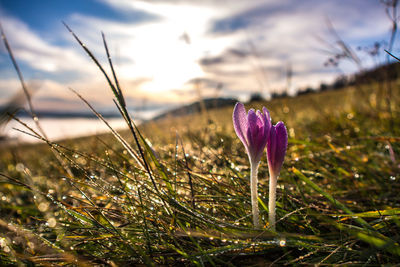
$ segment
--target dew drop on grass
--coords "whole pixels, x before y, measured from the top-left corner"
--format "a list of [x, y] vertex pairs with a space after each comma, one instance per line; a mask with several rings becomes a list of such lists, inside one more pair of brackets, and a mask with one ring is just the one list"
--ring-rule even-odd
[[284, 247], [286, 244], [286, 240], [285, 239], [281, 239], [279, 242], [279, 246]]
[[348, 113], [347, 116], [348, 119], [350, 120], [354, 118], [354, 113]]
[[20, 163], [17, 163], [15, 167], [16, 171], [21, 172], [23, 172], [25, 168], [24, 164]]
[[288, 114], [290, 110], [288, 106], [284, 106], [283, 109], [283, 113], [287, 114], [287, 112]]
[[41, 202], [38, 206], [39, 211], [43, 212], [47, 211], [47, 210], [49, 206], [50, 205], [46, 202]]

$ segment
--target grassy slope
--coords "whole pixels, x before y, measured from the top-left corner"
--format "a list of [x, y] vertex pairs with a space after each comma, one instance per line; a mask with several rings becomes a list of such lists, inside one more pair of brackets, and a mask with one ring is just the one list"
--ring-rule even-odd
[[[251, 227], [248, 160], [242, 145], [234, 134], [231, 119], [232, 108], [224, 108], [201, 114], [169, 119], [141, 126], [141, 132], [152, 144], [156, 157], [151, 158], [150, 148], [145, 150], [156, 188], [145, 171], [112, 136], [68, 140], [53, 148], [61, 155], [70, 172], [64, 170], [46, 145], [25, 146], [10, 148], [1, 152], [0, 172], [10, 178], [0, 178], [1, 243], [0, 262], [4, 263], [21, 261], [38, 263], [79, 261], [82, 265], [142, 263], [148, 264], [243, 265], [274, 263], [278, 264], [376, 264], [400, 262], [399, 229], [399, 163], [396, 157], [399, 150], [398, 95], [391, 96], [393, 110], [389, 113], [384, 99], [380, 100], [376, 84], [361, 88], [331, 91], [262, 103], [252, 103], [246, 106], [260, 109], [264, 104], [270, 111], [273, 121], [282, 120], [287, 125], [290, 137], [287, 155], [278, 186], [278, 215], [277, 234], [268, 230], [267, 211], [263, 203], [268, 203], [267, 166], [264, 158], [260, 168], [260, 207], [265, 229], [258, 232]], [[123, 134], [134, 148], [134, 143], [128, 132]], [[395, 89], [396, 95], [400, 84], [393, 83]]]

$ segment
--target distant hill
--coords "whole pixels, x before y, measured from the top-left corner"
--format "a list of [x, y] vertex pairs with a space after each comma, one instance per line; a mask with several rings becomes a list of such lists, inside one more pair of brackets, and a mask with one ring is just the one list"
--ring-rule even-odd
[[208, 110], [210, 109], [219, 108], [227, 106], [233, 106], [237, 101], [236, 99], [232, 98], [206, 98], [208, 99], [203, 99], [200, 103], [200, 101], [195, 102], [191, 104], [180, 107], [166, 112], [153, 118], [153, 120], [159, 120], [168, 117], [174, 117], [186, 115], [196, 113], [201, 111], [203, 103], [204, 103], [204, 107]]

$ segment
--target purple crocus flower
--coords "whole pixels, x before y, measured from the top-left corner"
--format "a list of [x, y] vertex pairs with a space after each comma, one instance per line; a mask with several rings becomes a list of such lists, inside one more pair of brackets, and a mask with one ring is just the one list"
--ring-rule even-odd
[[236, 103], [233, 113], [233, 123], [236, 133], [246, 148], [250, 163], [250, 180], [251, 198], [253, 218], [253, 223], [256, 228], [260, 227], [259, 217], [258, 200], [257, 188], [258, 178], [258, 168], [262, 155], [267, 143], [270, 133], [271, 124], [268, 110], [263, 106], [263, 113], [250, 109], [247, 115], [243, 103]]
[[270, 175], [275, 177], [279, 176], [280, 171], [283, 163], [287, 148], [288, 141], [288, 137], [286, 128], [283, 122], [281, 121], [271, 127], [267, 147], [267, 155]]
[[237, 135], [244, 145], [247, 151], [250, 160], [252, 164], [259, 163], [268, 140], [269, 135], [271, 126], [270, 117], [268, 110], [263, 106], [263, 114], [258, 110], [250, 109], [247, 115], [245, 108], [243, 104], [238, 102], [235, 106], [233, 113], [233, 124]]
[[283, 163], [287, 148], [288, 142], [288, 137], [286, 128], [283, 122], [279, 122], [271, 127], [267, 147], [267, 154], [269, 169], [270, 176], [269, 181], [269, 224], [272, 230], [275, 230], [275, 222], [276, 198], [276, 194], [277, 180]]

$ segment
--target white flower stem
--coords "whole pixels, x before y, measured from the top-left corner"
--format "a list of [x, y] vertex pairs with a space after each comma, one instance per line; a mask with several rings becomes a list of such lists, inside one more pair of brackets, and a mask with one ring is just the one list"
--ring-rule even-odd
[[250, 180], [251, 196], [252, 211], [253, 217], [253, 224], [255, 228], [260, 228], [259, 212], [258, 203], [258, 192], [257, 188], [258, 180], [258, 172], [259, 162], [253, 164], [250, 160], [251, 174]]
[[275, 231], [276, 217], [276, 196], [277, 180], [278, 176], [270, 173], [269, 186], [269, 203], [268, 207], [269, 211], [269, 223], [270, 229]]

